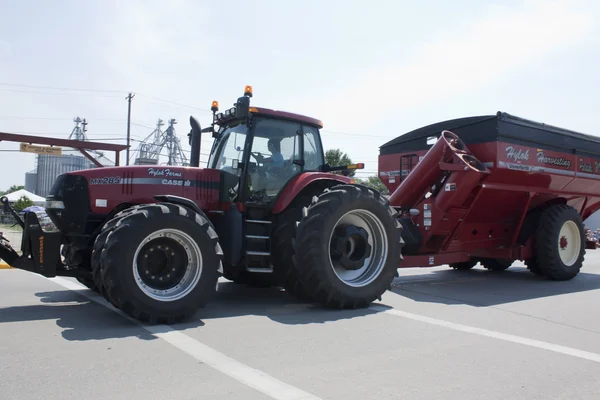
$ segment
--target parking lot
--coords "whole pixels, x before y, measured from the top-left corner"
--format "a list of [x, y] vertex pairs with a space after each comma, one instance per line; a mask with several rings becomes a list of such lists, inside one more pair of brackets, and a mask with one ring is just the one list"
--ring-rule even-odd
[[478, 267], [470, 271], [453, 271], [446, 267], [402, 270], [392, 290], [368, 310], [332, 311], [297, 302], [279, 289], [255, 289], [222, 280], [217, 299], [189, 323], [172, 326], [143, 326], [122, 316], [97, 295], [69, 279], [48, 279], [17, 270], [0, 270], [0, 363], [2, 370], [0, 390], [4, 399], [257, 399], [373, 399], [394, 398], [417, 399], [518, 399], [597, 399], [600, 393], [600, 321], [600, 253], [589, 250], [583, 273], [570, 282], [552, 282], [537, 278], [518, 263], [505, 272], [493, 273]]

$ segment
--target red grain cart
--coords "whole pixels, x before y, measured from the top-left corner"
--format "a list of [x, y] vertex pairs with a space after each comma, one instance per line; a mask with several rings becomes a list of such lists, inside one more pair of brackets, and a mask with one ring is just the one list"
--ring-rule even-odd
[[600, 138], [595, 137], [527, 120], [499, 112], [495, 115], [464, 118], [441, 122], [409, 132], [381, 146], [379, 160], [379, 177], [391, 192], [390, 204], [400, 211], [404, 242], [402, 267], [421, 267], [447, 264], [456, 269], [470, 269], [478, 263], [491, 270], [505, 270], [516, 260], [523, 260], [531, 272], [556, 280], [567, 280], [577, 275], [582, 265], [586, 248], [595, 249], [596, 245], [585, 238], [583, 221], [600, 208]]

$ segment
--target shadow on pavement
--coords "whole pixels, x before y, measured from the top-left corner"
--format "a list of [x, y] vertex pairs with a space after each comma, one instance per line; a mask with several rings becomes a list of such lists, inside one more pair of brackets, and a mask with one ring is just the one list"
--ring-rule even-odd
[[[275, 322], [288, 325], [323, 324], [329, 322], [352, 319], [380, 313], [379, 311], [366, 308], [351, 310], [341, 310], [324, 308], [316, 304], [298, 300], [286, 293], [282, 288], [255, 288], [242, 284], [238, 284], [231, 282], [220, 282], [216, 299], [205, 308], [198, 313], [198, 317], [207, 322], [212, 319], [227, 318], [252, 315], [257, 316], [263, 316]], [[193, 322], [177, 324], [177, 329], [188, 329], [193, 327]]]
[[[468, 271], [442, 270], [432, 271], [428, 276], [433, 275], [434, 279], [412, 283], [410, 279], [403, 283], [402, 277], [396, 279], [392, 291], [397, 294], [418, 302], [450, 304], [467, 304], [479, 307], [484, 307], [567, 294], [578, 293], [600, 289], [600, 275], [591, 273], [581, 272], [574, 278], [568, 281], [553, 281], [535, 275], [523, 267], [514, 266], [505, 271], [495, 272], [477, 268]], [[419, 276], [412, 275], [411, 279]]]
[[[313, 304], [300, 302], [281, 289], [275, 288], [255, 288], [230, 282], [220, 282], [217, 297], [189, 321], [170, 326], [177, 330], [191, 329], [204, 326], [205, 322], [214, 319], [255, 315], [264, 316], [278, 323], [290, 325], [309, 324], [318, 324], [361, 317], [382, 312], [370, 309], [338, 310], [325, 309]], [[58, 326], [64, 329], [62, 335], [66, 340], [74, 341], [98, 340], [131, 337], [137, 337], [143, 340], [152, 340], [158, 338], [133, 322], [76, 292], [68, 290], [37, 292], [41, 304], [0, 308], [0, 323], [34, 321], [55, 319]]]

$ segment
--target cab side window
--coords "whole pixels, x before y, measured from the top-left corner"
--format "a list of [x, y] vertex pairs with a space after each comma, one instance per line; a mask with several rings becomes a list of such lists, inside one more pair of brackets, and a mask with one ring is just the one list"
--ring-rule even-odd
[[305, 162], [304, 171], [319, 171], [324, 161], [321, 143], [319, 139], [320, 137], [317, 129], [309, 126], [303, 126], [304, 140], [304, 158]]

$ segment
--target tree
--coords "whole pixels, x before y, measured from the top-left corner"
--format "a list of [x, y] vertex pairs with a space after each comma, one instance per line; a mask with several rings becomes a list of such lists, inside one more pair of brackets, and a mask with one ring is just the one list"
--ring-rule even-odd
[[370, 176], [369, 178], [363, 179], [357, 178], [355, 179], [356, 183], [362, 184], [366, 186], [368, 186], [378, 191], [383, 195], [388, 195], [389, 193], [388, 189], [387, 188], [380, 179], [376, 176]]
[[12, 204], [12, 205], [15, 210], [15, 211], [19, 212], [26, 208], [34, 205], [34, 202], [31, 200], [26, 196], [22, 196], [21, 198]]
[[[333, 167], [334, 166], [342, 166], [352, 164], [351, 158], [345, 153], [344, 153], [339, 149], [331, 149], [326, 151], [325, 156], [325, 163]], [[354, 176], [356, 171], [354, 170], [350, 170], [348, 176]], [[342, 173], [337, 171], [333, 173]]]
[[0, 196], [12, 193], [19, 190], [24, 189], [24, 186], [20, 185], [13, 185], [6, 191], [0, 191]]

